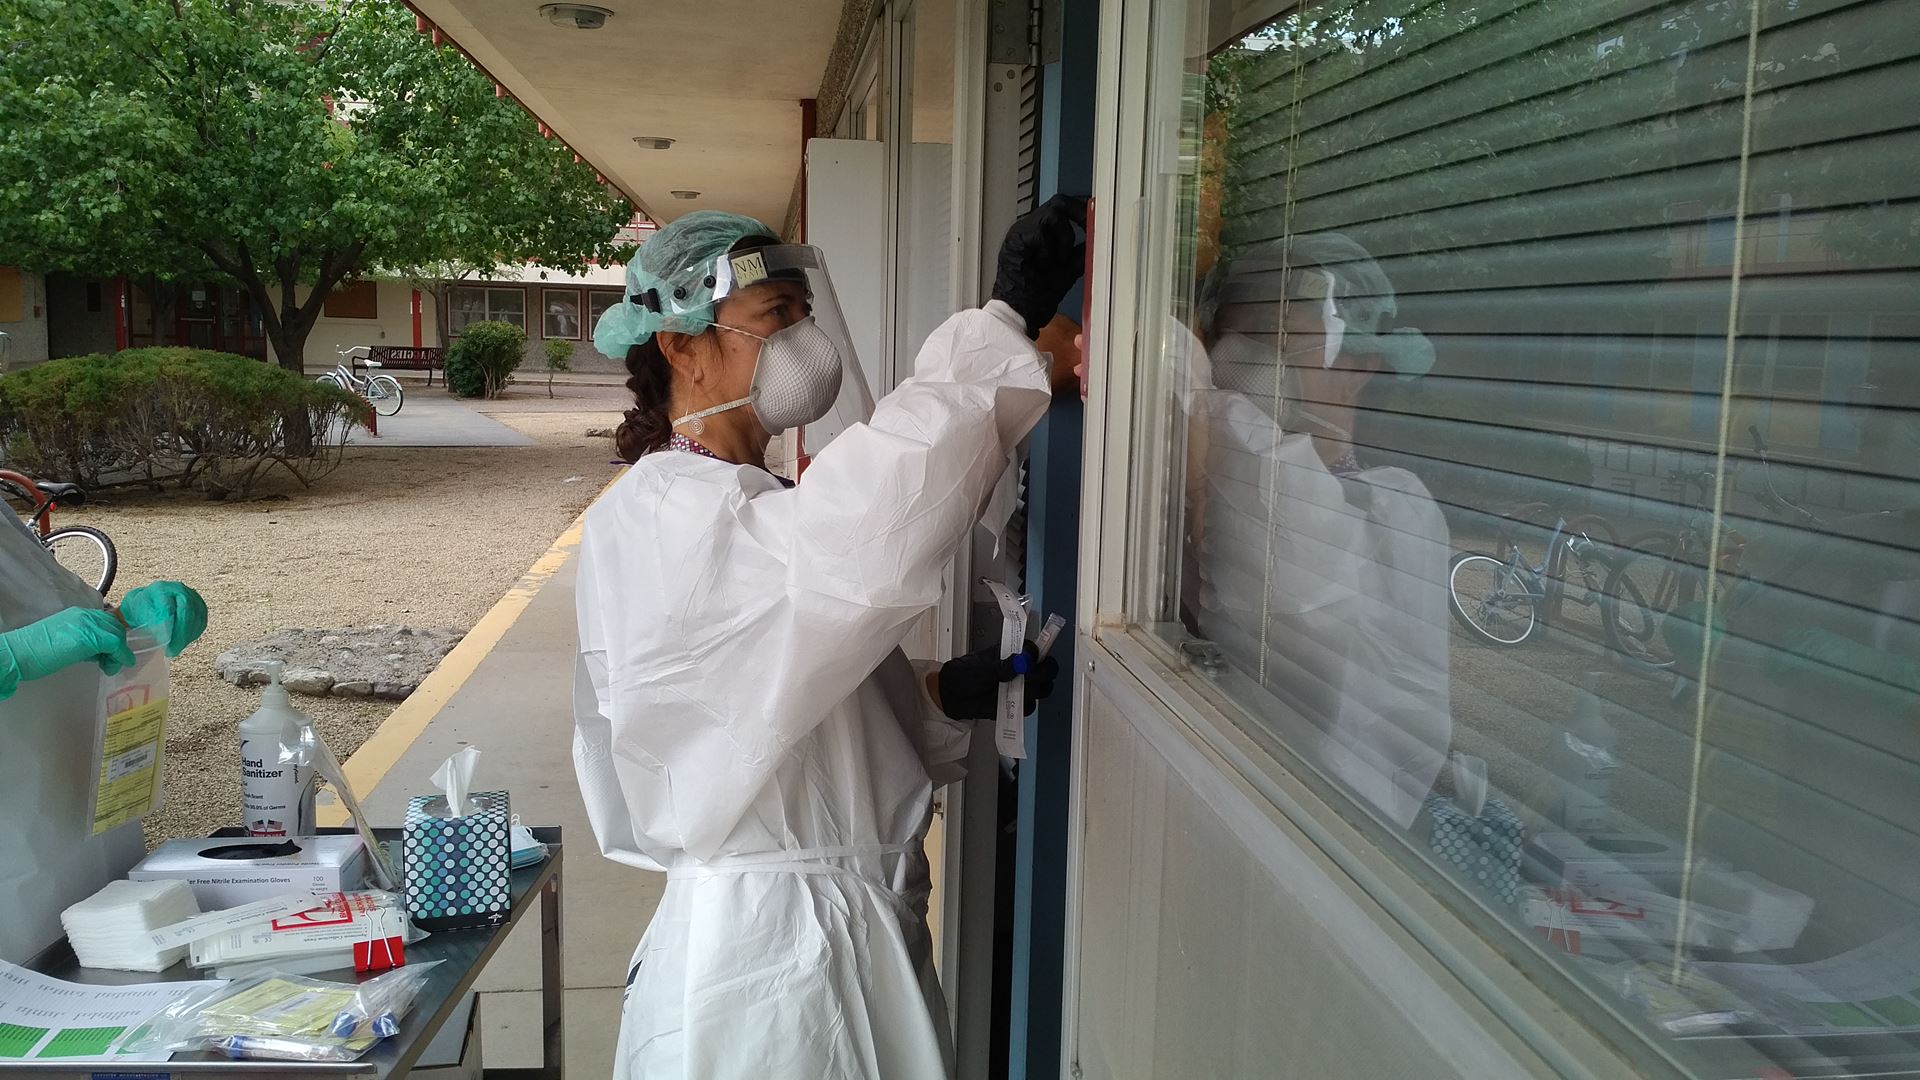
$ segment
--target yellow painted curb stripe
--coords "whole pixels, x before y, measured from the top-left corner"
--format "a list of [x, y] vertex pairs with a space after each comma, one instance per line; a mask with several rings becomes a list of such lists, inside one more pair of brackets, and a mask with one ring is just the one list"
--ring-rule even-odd
[[[345, 779], [360, 798], [368, 796], [495, 647], [540, 590], [578, 549], [584, 515], [576, 520], [475, 625], [419, 687], [393, 711], [378, 729], [342, 766]], [[349, 825], [346, 809], [337, 801], [317, 809], [316, 818], [321, 826]]]

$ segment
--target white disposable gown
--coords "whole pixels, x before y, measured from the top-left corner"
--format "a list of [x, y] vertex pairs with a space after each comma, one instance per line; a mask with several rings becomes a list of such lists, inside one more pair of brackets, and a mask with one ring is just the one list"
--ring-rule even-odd
[[[144, 852], [140, 826], [134, 822], [95, 838], [91, 834], [89, 773], [93, 766], [102, 673], [94, 663], [80, 663], [40, 679], [22, 682], [0, 705], [0, 881], [0, 960], [22, 963], [60, 938], [59, 912], [126, 873]], [[0, 632], [15, 630], [70, 606], [102, 608], [102, 596], [55, 562], [4, 504], [0, 504]]]
[[1196, 345], [1187, 353], [1196, 387], [1189, 395], [1190, 448], [1188, 572], [1198, 579], [1190, 598], [1201, 634], [1307, 724], [1295, 748], [1403, 828], [1411, 825], [1446, 758], [1452, 732], [1449, 703], [1446, 575], [1451, 538], [1442, 512], [1417, 476], [1402, 468], [1372, 468], [1337, 476], [1324, 463], [1309, 435], [1285, 431], [1267, 400], [1211, 387], [1208, 360]]
[[925, 922], [929, 870], [920, 844], [930, 820], [932, 788], [959, 776], [970, 730], [938, 714], [899, 645], [913, 620], [940, 599], [944, 571], [1017, 444], [1048, 406], [1048, 375], [1013, 311], [998, 303], [956, 315], [930, 336], [909, 379], [815, 457], [800, 484], [788, 489], [767, 472], [678, 451], [646, 455], [587, 512], [579, 558], [575, 762], [600, 848], [615, 860], [668, 874], [666, 890], [631, 965], [614, 1075], [623, 1078], [931, 1080], [951, 1073], [952, 1050]]

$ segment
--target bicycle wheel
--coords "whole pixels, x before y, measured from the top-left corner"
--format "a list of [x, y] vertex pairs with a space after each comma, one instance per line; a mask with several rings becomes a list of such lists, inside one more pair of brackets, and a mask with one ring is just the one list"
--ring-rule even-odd
[[110, 538], [98, 529], [82, 526], [69, 526], [54, 530], [41, 540], [59, 564], [104, 595], [110, 590], [117, 570], [117, 553]]
[[328, 384], [344, 391], [348, 389], [334, 373], [328, 373], [315, 378], [316, 383]]
[[1501, 646], [1517, 646], [1531, 637], [1538, 624], [1537, 603], [1512, 566], [1490, 555], [1464, 551], [1451, 560], [1449, 575], [1449, 606], [1454, 616], [1471, 634], [1484, 643]]
[[403, 403], [403, 388], [396, 378], [383, 374], [372, 376], [369, 380], [366, 396], [371, 405], [379, 415], [390, 416], [400, 411]]
[[1667, 533], [1642, 538], [1622, 552], [1606, 581], [1601, 598], [1603, 632], [1608, 646], [1630, 663], [1650, 670], [1671, 668], [1675, 657], [1662, 631], [1668, 616], [1701, 597], [1701, 570], [1677, 555], [1680, 548], [1679, 538]]

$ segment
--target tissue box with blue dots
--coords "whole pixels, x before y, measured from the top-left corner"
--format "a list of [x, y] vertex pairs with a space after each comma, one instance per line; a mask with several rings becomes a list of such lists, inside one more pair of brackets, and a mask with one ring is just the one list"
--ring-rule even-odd
[[410, 797], [403, 832], [403, 881], [409, 914], [416, 925], [430, 931], [487, 928], [505, 923], [511, 910], [510, 873], [510, 808], [508, 791], [477, 791], [470, 796], [470, 813], [452, 817], [445, 795], [423, 795]]

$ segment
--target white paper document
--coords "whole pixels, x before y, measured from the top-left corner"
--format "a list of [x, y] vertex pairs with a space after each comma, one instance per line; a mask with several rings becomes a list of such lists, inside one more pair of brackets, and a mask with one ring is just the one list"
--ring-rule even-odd
[[1920, 1031], [1920, 927], [1905, 927], [1865, 945], [1817, 962], [1788, 965], [1741, 963], [1699, 963], [1693, 970], [1767, 1007], [1763, 1010], [1788, 1033], [1803, 1035], [1869, 1031]]
[[157, 1060], [152, 1056], [135, 1057], [118, 1053], [140, 1026], [183, 995], [215, 984], [207, 982], [174, 982], [108, 986], [83, 985], [57, 980], [0, 960], [0, 1062], [11, 1060], [120, 1061]]

